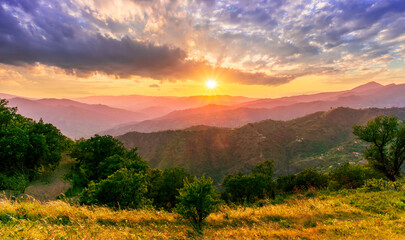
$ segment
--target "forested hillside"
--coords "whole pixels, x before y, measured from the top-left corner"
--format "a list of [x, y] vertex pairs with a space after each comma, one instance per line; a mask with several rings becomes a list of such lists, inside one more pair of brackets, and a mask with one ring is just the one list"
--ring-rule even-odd
[[[240, 170], [247, 171], [258, 163], [267, 160], [274, 160], [275, 174], [295, 173], [305, 168], [314, 166], [313, 161], [301, 161], [318, 155], [316, 164], [328, 165], [329, 158], [318, 159], [323, 154], [332, 149], [338, 147], [343, 143], [355, 139], [352, 130], [353, 125], [362, 124], [380, 114], [397, 116], [401, 120], [405, 120], [405, 108], [378, 109], [377, 108], [357, 110], [346, 108], [337, 108], [324, 112], [319, 112], [300, 118], [288, 121], [279, 121], [267, 120], [246, 125], [235, 129], [210, 127], [195, 127], [184, 130], [147, 133], [130, 132], [117, 138], [128, 148], [138, 147], [140, 155], [151, 167], [164, 168], [175, 166], [183, 166], [193, 174], [199, 175], [205, 173], [213, 177], [218, 184], [226, 174], [233, 173]], [[346, 161], [352, 161], [351, 157]]]
[[0, 190], [8, 190], [23, 191], [27, 185], [31, 180], [47, 170], [52, 170], [58, 165], [64, 151], [69, 143], [69, 141], [57, 128], [50, 124], [46, 124], [41, 120], [37, 122], [29, 118], [27, 118], [17, 113], [17, 109], [8, 107], [6, 100], [0, 98]]

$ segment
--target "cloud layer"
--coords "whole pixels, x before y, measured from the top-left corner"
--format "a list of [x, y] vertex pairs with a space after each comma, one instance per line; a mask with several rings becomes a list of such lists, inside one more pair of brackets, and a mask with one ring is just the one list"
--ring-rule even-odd
[[4, 0], [0, 5], [0, 63], [14, 65], [32, 65], [39, 63], [64, 69], [67, 73], [86, 76], [99, 72], [122, 78], [140, 77], [171, 81], [194, 80], [213, 75], [229, 81], [245, 84], [272, 85], [284, 84], [302, 76], [315, 75], [329, 75], [337, 73], [359, 71], [364, 68], [387, 69], [391, 62], [404, 60], [405, 53], [405, 4], [404, 0], [357, 1], [345, 0], [337, 1], [307, 0], [291, 1], [271, 0], [249, 1], [239, 0], [118, 0], [114, 1], [88, 0], [41, 1], [37, 0]]

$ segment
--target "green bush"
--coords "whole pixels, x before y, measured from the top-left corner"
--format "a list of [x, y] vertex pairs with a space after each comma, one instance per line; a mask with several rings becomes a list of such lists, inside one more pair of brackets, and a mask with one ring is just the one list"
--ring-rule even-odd
[[176, 209], [179, 214], [185, 219], [189, 220], [193, 227], [197, 232], [201, 232], [204, 219], [208, 217], [211, 212], [213, 212], [219, 202], [216, 198], [217, 198], [215, 190], [212, 184], [214, 182], [208, 177], [203, 176], [199, 179], [195, 178], [193, 182], [189, 182], [188, 180], [185, 180], [183, 188], [179, 190], [179, 194], [178, 198], [179, 202]]
[[96, 135], [89, 139], [79, 139], [74, 145], [70, 156], [76, 160], [76, 163], [71, 173], [65, 177], [71, 182], [71, 188], [67, 191], [67, 196], [72, 196], [76, 195], [89, 185], [92, 180], [96, 184], [112, 175], [121, 169], [127, 169], [138, 173], [139, 172], [145, 173], [149, 168], [147, 163], [140, 158], [136, 151], [136, 148], [129, 150], [125, 149], [122, 143], [116, 139], [110, 136], [102, 136]]
[[288, 174], [290, 175], [279, 176], [276, 181], [277, 185], [277, 190], [278, 188], [281, 192], [290, 193], [288, 192], [293, 192], [295, 188], [295, 183], [296, 175], [292, 174]]
[[243, 203], [245, 202], [250, 203], [257, 200], [267, 198], [275, 198], [275, 186], [274, 182], [272, 178], [274, 169], [272, 161], [266, 161], [259, 164], [252, 169], [252, 173], [247, 175], [240, 172], [236, 174], [231, 174], [226, 176], [223, 182], [223, 186], [225, 187], [225, 191], [222, 194], [222, 199], [233, 202]]
[[402, 186], [401, 187], [401, 183], [397, 182], [387, 181], [383, 179], [368, 179], [370, 180], [366, 180], [363, 188], [368, 192], [374, 192], [381, 191], [394, 190], [396, 191], [401, 190]]
[[147, 190], [146, 177], [142, 174], [130, 169], [123, 168], [117, 171], [106, 179], [97, 183], [91, 182], [88, 187], [84, 189], [80, 196], [80, 202], [89, 205], [93, 204], [106, 205], [110, 207], [135, 208], [141, 207], [146, 200], [145, 197]]
[[342, 166], [330, 172], [331, 181], [328, 186], [332, 186], [335, 182], [337, 185], [334, 190], [342, 189], [343, 188], [350, 189], [354, 189], [363, 186], [366, 180], [374, 178], [379, 176], [383, 177], [382, 175], [371, 168], [359, 164], [351, 165], [347, 163]]
[[153, 202], [154, 206], [161, 208], [170, 209], [174, 207], [180, 201], [176, 198], [179, 196], [179, 189], [183, 188], [185, 180], [191, 183], [194, 179], [191, 174], [190, 174], [184, 169], [180, 167], [172, 167], [174, 168], [169, 168], [160, 173], [159, 177], [155, 180], [153, 184], [150, 184], [149, 192], [149, 196]]
[[328, 179], [326, 175], [322, 173], [320, 173], [313, 169], [306, 169], [296, 175], [296, 177], [294, 181], [294, 186], [296, 190], [307, 190], [311, 187], [318, 189], [327, 187], [328, 183]]
[[24, 192], [25, 188], [28, 186], [29, 182], [28, 176], [22, 174], [18, 174], [10, 176], [6, 176], [5, 174], [1, 174], [0, 172], [0, 190], [11, 190], [19, 192]]
[[0, 178], [0, 189], [13, 189], [22, 192], [27, 185], [28, 181], [39, 175], [44, 169], [52, 169], [57, 166], [61, 159], [62, 153], [66, 148], [69, 141], [66, 137], [62, 135], [60, 131], [51, 124], [46, 124], [41, 120], [36, 122], [17, 113], [17, 108], [12, 108], [5, 106], [9, 103], [4, 99], [0, 99], [0, 172], [2, 175]]

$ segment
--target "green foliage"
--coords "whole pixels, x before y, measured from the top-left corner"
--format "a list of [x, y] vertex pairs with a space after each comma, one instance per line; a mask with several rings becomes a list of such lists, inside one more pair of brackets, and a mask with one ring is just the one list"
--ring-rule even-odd
[[194, 179], [191, 174], [190, 174], [184, 169], [180, 167], [170, 168], [165, 170], [161, 172], [157, 179], [150, 186], [149, 193], [150, 191], [149, 197], [153, 200], [153, 204], [157, 207], [162, 208], [169, 209], [175, 206], [178, 202], [179, 191], [178, 190], [184, 187], [184, 183], [186, 180], [191, 183]]
[[250, 203], [258, 199], [262, 199], [268, 197], [274, 198], [274, 191], [275, 185], [272, 178], [273, 174], [274, 167], [272, 161], [266, 161], [260, 164], [253, 168], [251, 174], [246, 175], [241, 172], [232, 175], [232, 174], [226, 176], [223, 182], [223, 186], [225, 186], [225, 190], [222, 194], [222, 198], [228, 201], [241, 203], [246, 202]]
[[292, 174], [288, 174], [290, 175], [279, 176], [276, 181], [277, 185], [277, 188], [281, 191], [286, 193], [293, 192], [295, 189], [295, 183], [296, 175]]
[[394, 181], [400, 176], [400, 170], [402, 165], [405, 160], [405, 123], [398, 121], [398, 118], [391, 116], [384, 116], [380, 115], [374, 119], [369, 121], [366, 126], [353, 126], [353, 133], [362, 140], [372, 144], [364, 151], [364, 156], [375, 169], [385, 174], [389, 180]]
[[0, 189], [14, 190], [15, 191], [19, 192], [23, 192], [28, 185], [29, 184], [29, 180], [27, 176], [23, 174], [16, 174], [9, 177], [5, 175], [0, 173]]
[[355, 206], [365, 211], [373, 213], [382, 214], [386, 217], [390, 217], [391, 216], [395, 217], [398, 213], [398, 211], [404, 210], [403, 205], [405, 201], [405, 195], [403, 191], [394, 191], [390, 191], [368, 192], [357, 191], [354, 193], [347, 196], [347, 200], [350, 204]]
[[298, 190], [306, 190], [310, 188], [310, 187], [317, 188], [317, 189], [324, 188], [326, 187], [328, 183], [328, 179], [326, 175], [322, 173], [320, 173], [313, 169], [305, 169], [305, 170], [297, 174], [295, 179], [294, 182], [295, 188]]
[[368, 192], [384, 191], [391, 190], [400, 190], [401, 188], [401, 184], [397, 182], [387, 181], [383, 179], [368, 179], [365, 183], [363, 188]]
[[336, 190], [344, 188], [349, 189], [359, 188], [363, 185], [366, 180], [374, 178], [379, 176], [380, 174], [371, 168], [359, 164], [351, 165], [347, 163], [342, 166], [334, 170], [329, 173], [331, 180], [329, 184], [331, 186], [336, 183], [336, 185], [330, 190]]
[[[46, 124], [41, 120], [37, 122], [17, 114], [17, 108], [11, 108], [6, 106], [8, 102], [4, 99], [0, 99], [0, 173], [7, 177], [12, 179], [14, 177], [24, 179], [31, 179], [39, 174], [40, 169], [48, 168], [52, 169], [57, 166], [61, 158], [61, 154], [66, 148], [68, 143], [68, 139], [62, 135], [60, 131], [51, 124]], [[4, 189], [5, 187], [22, 189], [26, 182], [23, 180], [21, 185], [14, 187], [8, 184], [2, 186], [1, 189]], [[24, 177], [20, 177], [21, 173]]]
[[86, 204], [97, 204], [106, 205], [110, 207], [135, 208], [141, 207], [146, 201], [149, 177], [148, 176], [149, 168], [147, 163], [140, 158], [135, 149], [129, 150], [125, 149], [121, 142], [110, 136], [102, 136], [96, 135], [88, 140], [82, 139], [78, 140], [74, 145], [72, 149], [71, 156], [76, 159], [76, 164], [74, 168], [67, 178], [71, 181], [72, 185], [67, 194], [67, 196], [79, 195], [80, 202]]
[[137, 208], [141, 206], [145, 201], [145, 195], [147, 191], [146, 178], [142, 173], [139, 173], [132, 169], [122, 168], [107, 178], [97, 183], [92, 181], [86, 189], [84, 189], [80, 195], [80, 202], [91, 205], [92, 204], [104, 204], [110, 207]]
[[106, 159], [115, 155], [121, 156], [125, 154], [126, 150], [121, 142], [111, 136], [102, 136], [96, 135], [89, 139], [79, 139], [74, 145], [71, 152], [70, 156], [77, 160], [78, 164], [86, 173], [90, 181], [91, 180], [100, 180], [100, 173], [104, 175], [100, 169], [99, 168], [100, 163], [106, 160]]
[[319, 189], [324, 188], [328, 186], [328, 178], [326, 174], [317, 171], [313, 169], [306, 169], [295, 175], [292, 174], [278, 177], [276, 181], [277, 189], [281, 192], [287, 193], [291, 193], [297, 191], [303, 191], [307, 190], [311, 188]]
[[195, 178], [194, 182], [190, 182], [186, 179], [184, 183], [184, 187], [179, 190], [179, 197], [178, 195], [179, 203], [176, 209], [179, 214], [184, 218], [190, 221], [194, 229], [200, 232], [202, 229], [202, 225], [205, 218], [209, 216], [210, 213], [214, 211], [216, 206], [219, 202], [216, 198], [216, 193], [214, 187], [213, 187], [211, 178], [207, 178], [203, 175], [200, 179]]
[[130, 150], [126, 150], [121, 142], [110, 136], [102, 136], [96, 135], [89, 139], [79, 139], [73, 146], [70, 155], [72, 157], [76, 160], [76, 164], [72, 172], [67, 177], [71, 182], [72, 186], [69, 190], [67, 194], [69, 196], [75, 195], [90, 184], [91, 181], [97, 183], [109, 177], [119, 170], [125, 168], [135, 172], [145, 172], [149, 168], [146, 162], [140, 158], [135, 149]]

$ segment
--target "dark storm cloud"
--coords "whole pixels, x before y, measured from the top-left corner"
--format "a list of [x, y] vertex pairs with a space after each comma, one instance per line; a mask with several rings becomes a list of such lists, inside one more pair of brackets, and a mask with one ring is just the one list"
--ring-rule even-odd
[[[207, 69], [214, 72], [214, 68], [203, 62], [185, 60], [187, 55], [183, 50], [162, 45], [158, 46], [146, 41], [136, 41], [126, 36], [119, 39], [110, 37], [96, 32], [88, 31], [85, 20], [76, 18], [55, 10], [64, 8], [57, 2], [52, 2], [52, 7], [40, 6], [33, 1], [20, 2], [12, 1], [7, 1], [7, 6], [0, 6], [0, 63], [17, 65], [41, 63], [46, 65], [59, 67], [64, 69], [69, 73], [85, 76], [97, 71], [121, 77], [127, 77], [135, 75], [162, 80], [185, 80], [196, 76], [201, 69]], [[280, 84], [291, 80], [291, 77], [270, 77], [264, 74], [247, 73], [234, 69], [226, 69], [216, 68], [216, 71], [222, 71], [234, 81], [240, 81], [251, 80], [256, 83], [262, 79], [267, 79], [268, 84]], [[114, 25], [114, 28], [124, 28], [119, 24], [107, 20], [107, 25]]]
[[31, 21], [24, 22], [13, 14], [13, 10], [0, 7], [0, 62], [8, 64], [33, 64], [37, 62], [63, 68], [69, 71], [76, 71], [83, 75], [94, 71], [98, 71], [125, 77], [142, 72], [153, 77], [153, 72], [163, 67], [174, 65], [186, 57], [185, 53], [177, 48], [170, 48], [166, 46], [156, 46], [150, 43], [135, 41], [127, 37], [116, 39], [97, 33], [88, 33], [82, 29], [77, 19], [59, 12], [48, 12], [50, 9], [42, 9], [43, 12], [49, 14], [36, 17], [23, 7], [26, 15]]

